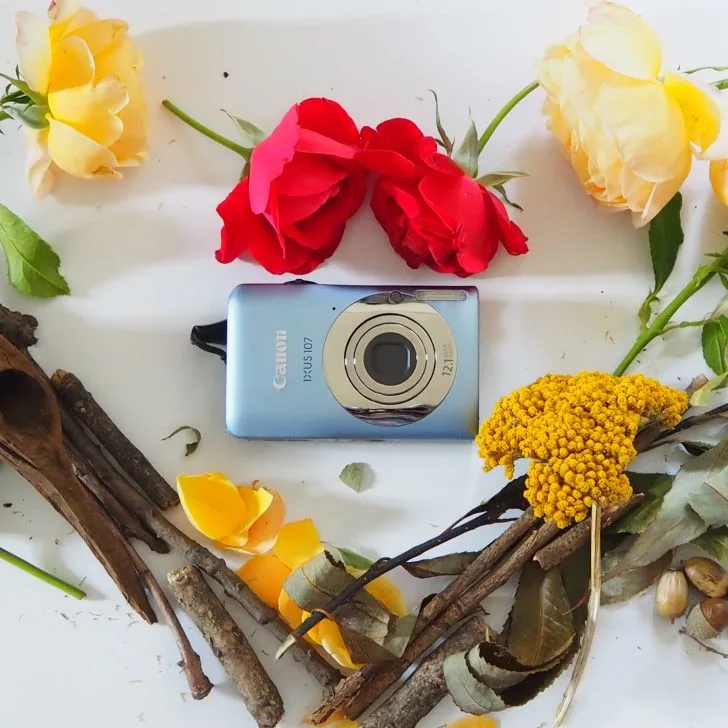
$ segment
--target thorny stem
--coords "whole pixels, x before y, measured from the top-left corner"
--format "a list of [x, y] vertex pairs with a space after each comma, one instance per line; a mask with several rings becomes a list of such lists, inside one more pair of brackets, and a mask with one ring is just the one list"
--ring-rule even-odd
[[276, 660], [280, 659], [298, 640], [302, 638], [321, 621], [350, 599], [368, 584], [397, 567], [432, 549], [479, 527], [498, 523], [511, 522], [516, 519], [495, 517], [490, 513], [485, 513], [463, 524], [448, 528], [442, 533], [437, 536], [411, 548], [395, 557], [381, 559], [373, 564], [368, 570], [334, 597], [320, 610], [314, 611], [299, 627], [295, 629], [283, 643], [276, 654]]
[[519, 103], [540, 86], [536, 80], [516, 94], [507, 102], [494, 118], [481, 136], [478, 142], [478, 153], [480, 154], [500, 124], [513, 109]]
[[670, 321], [677, 311], [715, 275], [718, 269], [717, 263], [700, 267], [688, 283], [663, 310], [654, 319], [652, 323], [640, 334], [631, 348], [614, 371], [614, 376], [622, 376], [639, 354], [656, 338], [663, 334]]
[[194, 119], [169, 100], [166, 99], [162, 101], [162, 106], [168, 110], [182, 121], [210, 139], [238, 154], [246, 160], [249, 160], [252, 152], [250, 148], [245, 147], [213, 131]]
[[0, 547], [0, 559], [5, 561], [15, 566], [23, 571], [60, 590], [68, 595], [80, 600], [86, 597], [86, 593], [81, 590], [54, 576], [6, 550]]

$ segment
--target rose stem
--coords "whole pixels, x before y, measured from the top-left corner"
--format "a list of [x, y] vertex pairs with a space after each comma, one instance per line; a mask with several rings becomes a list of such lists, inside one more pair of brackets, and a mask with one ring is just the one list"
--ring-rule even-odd
[[539, 83], [534, 81], [520, 91], [507, 102], [494, 118], [483, 133], [478, 142], [478, 153], [480, 154], [500, 124], [513, 109], [519, 103], [535, 90], [539, 87]]
[[80, 600], [86, 597], [86, 593], [81, 590], [54, 576], [6, 550], [0, 547], [0, 559], [9, 563], [15, 566], [23, 571], [56, 588], [68, 595]]
[[200, 700], [209, 694], [213, 686], [203, 671], [199, 655], [193, 649], [186, 634], [160, 585], [134, 547], [130, 545], [129, 550], [132, 560], [136, 566], [141, 578], [145, 583], [149, 593], [157, 604], [159, 610], [173, 633], [182, 659], [180, 665], [186, 674], [192, 698], [196, 700]]
[[169, 100], [166, 99], [162, 101], [162, 106], [179, 118], [179, 119], [205, 136], [221, 145], [238, 154], [248, 161], [253, 150], [243, 146], [213, 131], [194, 119]]
[[448, 529], [437, 536], [411, 548], [395, 557], [380, 559], [362, 575], [329, 601], [321, 610], [316, 610], [297, 628], [287, 637], [277, 652], [275, 658], [279, 659], [315, 626], [339, 607], [346, 603], [366, 585], [404, 563], [432, 549], [464, 534], [483, 526], [499, 523], [509, 522], [513, 519], [500, 519], [489, 513], [480, 515], [465, 523]]

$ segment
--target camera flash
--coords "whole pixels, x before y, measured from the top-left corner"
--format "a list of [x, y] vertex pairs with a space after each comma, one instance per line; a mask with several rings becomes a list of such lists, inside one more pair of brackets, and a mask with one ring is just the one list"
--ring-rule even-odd
[[467, 297], [465, 291], [451, 290], [422, 290], [416, 292], [415, 295], [416, 300], [422, 302], [445, 301], [465, 301]]

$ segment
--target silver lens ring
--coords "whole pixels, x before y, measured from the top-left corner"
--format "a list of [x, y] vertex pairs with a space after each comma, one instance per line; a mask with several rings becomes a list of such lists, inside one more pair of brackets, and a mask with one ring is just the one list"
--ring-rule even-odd
[[[422, 392], [431, 380], [435, 365], [435, 350], [429, 335], [420, 325], [404, 316], [396, 315], [384, 315], [375, 317], [361, 325], [352, 335], [346, 347], [345, 358], [347, 375], [353, 387], [363, 395], [383, 404], [395, 404], [412, 399]], [[372, 377], [366, 366], [365, 354], [369, 346], [383, 335], [397, 336], [408, 343], [416, 359], [411, 370], [403, 381], [392, 384], [383, 383]]]

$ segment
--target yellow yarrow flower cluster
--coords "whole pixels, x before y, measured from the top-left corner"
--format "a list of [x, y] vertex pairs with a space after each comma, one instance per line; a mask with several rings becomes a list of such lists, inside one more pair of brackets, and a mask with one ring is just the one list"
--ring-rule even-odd
[[632, 493], [629, 481], [623, 471], [636, 455], [634, 439], [644, 419], [661, 421], [667, 429], [677, 425], [688, 406], [688, 395], [641, 375], [618, 377], [600, 372], [585, 372], [575, 375], [548, 375], [500, 400], [489, 418], [483, 422], [476, 440], [487, 471], [503, 464], [509, 479], [513, 477], [515, 459], [523, 457], [532, 459], [526, 482], [525, 496], [537, 515], [562, 527], [585, 519], [594, 501], [605, 507], [627, 502]]

